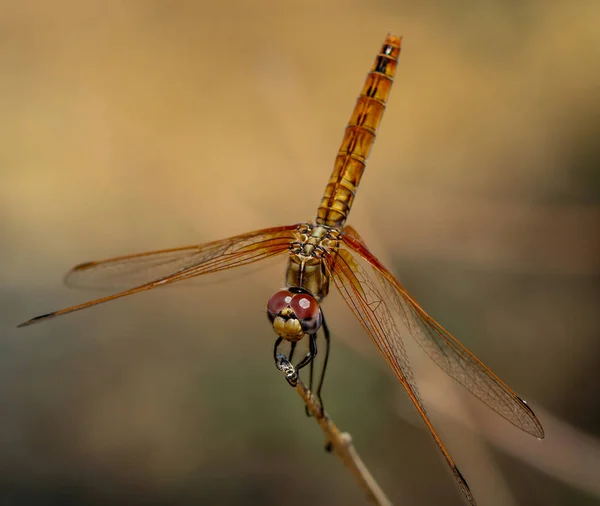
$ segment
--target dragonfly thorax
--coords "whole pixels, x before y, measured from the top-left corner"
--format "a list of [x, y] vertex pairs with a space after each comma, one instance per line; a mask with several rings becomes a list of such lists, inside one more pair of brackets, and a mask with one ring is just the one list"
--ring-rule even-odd
[[297, 239], [290, 244], [290, 253], [286, 275], [286, 285], [292, 287], [299, 287], [306, 290], [315, 297], [317, 301], [321, 301], [329, 292], [329, 276], [324, 265], [325, 257], [336, 253], [339, 243], [340, 231], [334, 228], [320, 225], [302, 224], [298, 228], [295, 234]]
[[289, 288], [280, 290], [272, 296], [267, 305], [267, 315], [273, 326], [274, 331], [279, 336], [291, 342], [295, 342], [301, 339], [307, 334], [314, 334], [318, 331], [322, 324], [322, 313], [319, 305], [316, 299], [312, 295], [302, 288]]

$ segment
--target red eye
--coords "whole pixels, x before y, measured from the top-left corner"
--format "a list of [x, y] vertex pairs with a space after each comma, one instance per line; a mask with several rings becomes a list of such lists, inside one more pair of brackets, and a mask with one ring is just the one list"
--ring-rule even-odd
[[319, 306], [315, 298], [308, 294], [300, 293], [301, 294], [296, 294], [292, 297], [290, 305], [296, 316], [301, 321], [316, 318], [320, 312]]
[[271, 297], [267, 305], [267, 310], [271, 315], [276, 315], [286, 307], [289, 305], [292, 299], [292, 295], [289, 291], [284, 289], [277, 292]]

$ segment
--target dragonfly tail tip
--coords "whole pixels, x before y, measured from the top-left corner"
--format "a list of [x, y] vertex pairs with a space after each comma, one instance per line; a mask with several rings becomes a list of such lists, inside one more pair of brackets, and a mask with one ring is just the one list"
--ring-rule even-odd
[[389, 32], [388, 31], [386, 38], [386, 43], [390, 43], [399, 47], [401, 46], [402, 39], [403, 37], [402, 36], [394, 35], [393, 33]]

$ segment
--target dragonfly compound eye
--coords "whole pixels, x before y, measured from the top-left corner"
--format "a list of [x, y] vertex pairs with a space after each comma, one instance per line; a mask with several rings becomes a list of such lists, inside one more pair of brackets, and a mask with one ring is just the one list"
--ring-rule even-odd
[[322, 321], [322, 315], [320, 307], [315, 298], [311, 295], [303, 293], [293, 295], [290, 303], [290, 307], [301, 324], [303, 330], [309, 334], [314, 334], [321, 327]]
[[282, 289], [272, 296], [267, 305], [267, 313], [270, 320], [277, 335], [289, 341], [298, 341], [307, 334], [312, 334], [316, 333], [322, 324], [322, 315], [319, 305], [314, 297], [307, 293], [293, 293], [286, 289]]
[[274, 318], [276, 316], [287, 307], [288, 307], [292, 299], [293, 295], [286, 289], [282, 289], [273, 295], [268, 302], [267, 306], [267, 310], [270, 318]]

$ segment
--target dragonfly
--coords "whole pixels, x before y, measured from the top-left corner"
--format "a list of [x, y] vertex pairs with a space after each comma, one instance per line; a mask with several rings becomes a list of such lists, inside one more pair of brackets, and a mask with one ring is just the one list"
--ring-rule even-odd
[[403, 340], [410, 336], [441, 369], [513, 425], [540, 439], [544, 437], [542, 425], [528, 404], [425, 311], [394, 276], [369, 249], [356, 230], [346, 222], [390, 94], [401, 49], [401, 37], [388, 34], [368, 74], [349, 121], [314, 222], [267, 228], [203, 244], [134, 254], [79, 264], [67, 273], [66, 283], [93, 285], [104, 280], [145, 280], [130, 289], [32, 318], [18, 326], [27, 326], [134, 294], [200, 276], [250, 264], [279, 255], [287, 255], [285, 287], [277, 291], [267, 303], [267, 316], [276, 335], [274, 354], [277, 361], [279, 347], [289, 343], [288, 359], [290, 363], [297, 343], [308, 341], [308, 351], [295, 366], [298, 370], [310, 364], [312, 391], [312, 369], [317, 351], [317, 335], [323, 335], [325, 342], [324, 365], [316, 392], [320, 398], [330, 346], [330, 335], [320, 306], [333, 284], [380, 352], [404, 388], [444, 457], [467, 500], [472, 505], [477, 504], [467, 483], [436, 431], [423, 404]]

